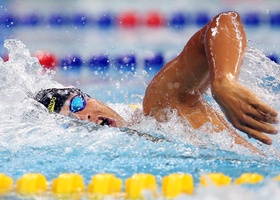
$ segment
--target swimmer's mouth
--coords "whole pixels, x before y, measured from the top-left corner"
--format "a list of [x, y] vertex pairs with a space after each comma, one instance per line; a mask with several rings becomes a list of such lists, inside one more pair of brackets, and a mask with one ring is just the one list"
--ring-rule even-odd
[[97, 123], [99, 125], [112, 127], [116, 127], [117, 125], [115, 120], [113, 119], [108, 118], [104, 117], [98, 117], [97, 120], [96, 124]]

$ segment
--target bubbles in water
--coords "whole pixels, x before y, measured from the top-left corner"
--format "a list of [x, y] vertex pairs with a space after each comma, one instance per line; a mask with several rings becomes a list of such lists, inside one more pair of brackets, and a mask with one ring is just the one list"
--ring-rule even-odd
[[145, 76], [148, 74], [146, 70], [142, 70], [142, 75]]
[[120, 83], [118, 80], [115, 84], [117, 89], [119, 89], [121, 84]]
[[257, 49], [252, 47], [248, 47], [248, 49], [245, 55], [243, 66], [241, 69], [239, 81], [247, 87], [253, 91], [264, 101], [268, 104], [274, 106], [272, 107], [278, 106], [274, 103], [279, 97], [280, 85], [279, 72], [280, 68], [279, 65], [272, 61], [264, 55], [261, 51]]
[[[13, 162], [13, 166], [20, 166], [29, 170], [31, 164], [36, 171], [42, 166], [40, 170], [49, 172], [57, 169], [56, 173], [63, 171], [81, 171], [91, 175], [98, 172], [113, 172], [120, 176], [125, 177], [134, 172], [145, 171], [161, 176], [165, 173], [181, 171], [197, 174], [214, 170], [224, 170], [228, 166], [236, 171], [255, 166], [261, 166], [256, 169], [266, 168], [258, 159], [254, 160], [246, 150], [234, 144], [226, 132], [215, 134], [205, 134], [213, 129], [210, 124], [206, 124], [199, 130], [192, 129], [188, 122], [182, 120], [177, 115], [176, 111], [168, 111], [168, 121], [161, 123], [157, 122], [153, 117], [144, 116], [141, 106], [134, 110], [125, 103], [108, 104], [126, 120], [131, 123], [129, 127], [130, 133], [120, 129], [105, 127], [98, 127], [92, 123], [77, 121], [61, 115], [50, 115], [44, 106], [36, 102], [32, 98], [36, 92], [43, 88], [62, 87], [60, 83], [52, 80], [53, 73], [42, 74], [42, 69], [36, 58], [31, 57], [25, 46], [19, 41], [10, 40], [5, 43], [10, 53], [8, 62], [0, 61], [0, 112], [0, 148], [13, 152], [17, 163]], [[254, 91], [267, 102], [276, 105], [279, 100], [279, 90], [277, 90], [279, 82], [279, 66], [273, 63], [256, 49], [249, 48], [246, 54], [239, 81]], [[131, 84], [128, 77], [123, 77], [122, 82], [109, 78], [112, 84], [112, 90], [108, 90], [107, 95], [113, 95], [115, 89], [123, 88], [123, 83]], [[155, 138], [164, 139], [159, 142], [154, 142], [142, 136], [146, 134]], [[209, 101], [220, 112], [218, 105], [209, 96]], [[143, 96], [136, 95], [138, 100], [142, 100]], [[124, 89], [125, 99], [128, 98], [128, 94]], [[141, 75], [145, 76], [149, 74], [143, 71]], [[199, 198], [206, 193], [198, 193]], [[6, 162], [7, 170], [11, 170]], [[212, 191], [208, 196], [215, 195]], [[230, 152], [228, 146], [233, 146]], [[30, 163], [24, 163], [25, 158]], [[211, 96], [208, 90], [206, 95]], [[59, 161], [59, 166], [54, 162]], [[32, 158], [26, 155], [32, 154]]]
[[[31, 57], [29, 52], [25, 45], [19, 41], [15, 40], [6, 40], [5, 45], [9, 51], [9, 61], [5, 62], [1, 61], [1, 76], [0, 93], [4, 94], [0, 97], [1, 109], [6, 117], [11, 115], [7, 110], [15, 112], [20, 109], [24, 110], [17, 116], [23, 121], [28, 119], [32, 121], [32, 114], [38, 105], [30, 98], [39, 90], [43, 88], [54, 87], [62, 87], [60, 84], [52, 80], [53, 73], [42, 74], [42, 69], [36, 58]], [[227, 133], [204, 136], [206, 131], [210, 126], [206, 125], [200, 130], [194, 131], [187, 122], [183, 123], [177, 116], [176, 112], [169, 112], [169, 120], [165, 123], [159, 123], [150, 117], [144, 117], [143, 113], [138, 111], [132, 112], [128, 112], [129, 108], [125, 104], [112, 105], [127, 121], [138, 122], [131, 126], [137, 130], [153, 134], [155, 133], [162, 134], [176, 140], [187, 144], [196, 145], [203, 145], [209, 142], [216, 145], [226, 149], [233, 142], [227, 138]], [[271, 90], [272, 87], [279, 88], [279, 66], [271, 61], [262, 54], [259, 50], [249, 47], [246, 53], [244, 62], [240, 77], [240, 82], [251, 89], [267, 102], [276, 106], [279, 98], [279, 94], [278, 90]], [[53, 123], [55, 120], [47, 114], [42, 115], [42, 109], [37, 115], [40, 120], [40, 115], [49, 120]], [[121, 88], [122, 83], [118, 81], [114, 83], [117, 89]], [[215, 102], [211, 101], [214, 107], [219, 111], [219, 108]], [[123, 91], [126, 100], [128, 98], [127, 93]], [[142, 75], [147, 75], [147, 71], [142, 71]], [[14, 102], [14, 106], [9, 106], [9, 102]], [[111, 95], [111, 90], [109, 90], [107, 95]], [[129, 83], [127, 76], [124, 80]], [[24, 103], [21, 102], [25, 99]]]

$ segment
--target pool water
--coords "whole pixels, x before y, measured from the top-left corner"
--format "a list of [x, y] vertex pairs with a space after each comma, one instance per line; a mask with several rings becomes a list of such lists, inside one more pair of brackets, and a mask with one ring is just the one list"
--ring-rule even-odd
[[[102, 127], [97, 127], [93, 124], [78, 122], [63, 116], [49, 115], [44, 108], [31, 98], [40, 88], [53, 87], [60, 87], [60, 83], [53, 80], [47, 75], [41, 75], [40, 66], [34, 57], [30, 57], [22, 43], [18, 41], [7, 41], [6, 45], [11, 51], [8, 62], [1, 64], [1, 144], [1, 171], [17, 180], [25, 173], [32, 172], [39, 172], [45, 175], [48, 180], [52, 180], [60, 174], [67, 172], [74, 172], [82, 175], [87, 184], [93, 175], [99, 173], [112, 173], [124, 180], [136, 173], [149, 173], [155, 175], [159, 184], [164, 176], [177, 172], [189, 173], [193, 175], [196, 185], [198, 185], [200, 175], [212, 172], [221, 172], [235, 179], [245, 172], [259, 173], [266, 177], [268, 183], [263, 186], [272, 189], [267, 185], [272, 184], [271, 179], [279, 174], [280, 168], [277, 154], [279, 147], [278, 136], [273, 136], [275, 142], [272, 147], [264, 146], [252, 140], [252, 143], [270, 156], [262, 158], [249, 152], [245, 149], [235, 145], [232, 149], [228, 148], [234, 142], [227, 137], [227, 133], [215, 134], [205, 134], [207, 126], [197, 131], [193, 130], [186, 124], [182, 124], [176, 116], [176, 113], [170, 113], [170, 121], [163, 123], [157, 123], [153, 118], [144, 117], [140, 109], [134, 111], [125, 103], [112, 103], [108, 104], [128, 120], [133, 120], [137, 122], [130, 128], [153, 136], [167, 139], [157, 143], [135, 135], [130, 135], [125, 131], [114, 128]], [[279, 95], [277, 75], [279, 66], [271, 61], [255, 49], [249, 49], [247, 57], [248, 67], [241, 72], [241, 81], [250, 85], [251, 89], [266, 95], [264, 99], [277, 106]], [[269, 64], [266, 69], [260, 67], [260, 72], [255, 70], [251, 77], [251, 81], [242, 78], [248, 77], [248, 73], [252, 73], [250, 66]], [[269, 71], [270, 80], [266, 82], [264, 70]], [[108, 86], [110, 90], [115, 86]]]
[[[112, 173], [124, 180], [136, 173], [149, 173], [154, 175], [160, 187], [163, 177], [172, 173], [190, 173], [194, 178], [195, 184], [198, 189], [195, 195], [189, 198], [196, 199], [277, 199], [280, 191], [279, 185], [270, 179], [280, 174], [279, 150], [280, 146], [278, 135], [272, 136], [274, 142], [272, 146], [266, 146], [250, 139], [253, 144], [267, 154], [267, 157], [260, 157], [237, 145], [229, 149], [233, 142], [226, 132], [217, 134], [206, 134], [209, 127], [206, 123], [200, 130], [194, 130], [186, 123], [182, 124], [175, 113], [170, 112], [169, 121], [162, 123], [157, 123], [154, 118], [144, 116], [141, 108], [134, 110], [128, 104], [141, 104], [146, 86], [157, 71], [159, 67], [146, 68], [143, 61], [150, 52], [162, 52], [165, 61], [175, 56], [181, 49], [189, 36], [196, 30], [197, 26], [178, 31], [163, 28], [159, 29], [138, 28], [130, 30], [124, 30], [120, 28], [103, 31], [91, 29], [76, 30], [68, 27], [68, 31], [62, 28], [44, 28], [36, 26], [32, 28], [32, 34], [25, 30], [30, 28], [22, 27], [18, 29], [8, 30], [5, 37], [18, 38], [20, 40], [6, 40], [3, 54], [9, 50], [9, 62], [0, 62], [0, 111], [0, 171], [16, 180], [26, 173], [37, 172], [44, 174], [48, 180], [52, 180], [62, 173], [68, 172], [81, 174], [87, 185], [94, 174], [103, 173]], [[101, 127], [85, 122], [79, 122], [60, 115], [49, 115], [44, 108], [31, 98], [42, 88], [60, 87], [64, 85], [71, 85], [79, 87], [95, 97], [105, 102], [123, 116], [126, 120], [134, 122], [130, 128], [157, 138], [165, 138], [157, 143], [135, 135], [130, 135], [127, 131], [114, 128]], [[268, 27], [264, 25], [261, 32], [249, 43], [239, 81], [258, 94], [260, 98], [267, 102], [279, 111], [279, 65], [269, 59], [266, 55], [272, 53], [278, 56], [279, 48], [277, 41], [278, 29]], [[104, 72], [92, 69], [85, 64], [73, 70], [66, 70], [62, 67], [57, 68], [56, 72], [42, 73], [42, 69], [33, 53], [39, 49], [51, 49], [60, 59], [70, 53], [76, 53], [88, 59], [93, 47], [96, 52], [107, 53], [110, 57], [114, 57], [133, 52], [137, 59], [135, 70], [119, 69], [116, 62], [111, 62], [108, 70]], [[235, 179], [245, 172], [258, 173], [265, 177], [264, 183], [253, 187], [242, 186], [238, 187], [222, 188], [216, 190], [199, 187], [199, 179], [202, 174], [206, 174], [211, 172], [221, 172]], [[210, 103], [220, 112], [219, 107], [213, 100], [209, 91], [206, 95]], [[248, 39], [260, 27], [248, 28]], [[261, 44], [257, 41], [268, 34], [273, 36]], [[127, 2], [122, 1], [114, 10], [119, 12]], [[69, 44], [74, 35], [79, 33], [78, 39]], [[174, 5], [177, 9], [183, 1], [177, 1]], [[98, 8], [103, 2], [97, 1]], [[217, 11], [214, 8], [210, 7], [211, 12]], [[164, 11], [167, 6], [159, 7]], [[49, 33], [55, 34], [50, 37]]]

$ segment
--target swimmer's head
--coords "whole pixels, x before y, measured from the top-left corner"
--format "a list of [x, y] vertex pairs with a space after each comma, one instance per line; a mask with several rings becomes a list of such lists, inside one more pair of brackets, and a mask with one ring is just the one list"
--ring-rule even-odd
[[74, 94], [79, 95], [85, 96], [89, 97], [90, 96], [84, 93], [80, 90], [76, 88], [60, 88], [62, 89], [56, 88], [51, 88], [49, 89], [45, 89], [38, 92], [34, 99], [44, 105], [48, 110], [51, 113], [56, 112], [54, 113], [59, 113], [64, 104], [71, 94], [74, 95]]

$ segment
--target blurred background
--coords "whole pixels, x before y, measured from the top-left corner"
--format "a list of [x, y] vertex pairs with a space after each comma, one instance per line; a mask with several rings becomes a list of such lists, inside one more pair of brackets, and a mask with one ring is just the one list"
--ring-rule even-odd
[[[246, 29], [249, 44], [258, 48], [274, 61], [279, 63], [279, 57], [280, 42], [279, 38], [280, 26], [280, 0], [201, 0], [197, 1], [187, 0], [101, 0], [0, 0], [0, 43], [0, 54], [4, 61], [8, 59], [6, 50], [3, 45], [5, 39], [18, 39], [26, 45], [32, 55], [36, 56], [44, 67], [54, 69], [56, 73], [53, 78], [64, 84], [76, 86], [81, 88], [103, 100], [119, 101], [118, 95], [122, 94], [121, 100], [133, 101], [131, 95], [126, 95], [127, 91], [133, 91], [134, 96], [143, 95], [147, 83], [164, 64], [178, 54], [190, 37], [213, 17], [220, 12], [233, 10], [240, 13]], [[103, 88], [113, 84], [113, 89]], [[115, 94], [112, 99], [112, 91], [120, 91]], [[134, 77], [134, 82], [130, 80]]]

